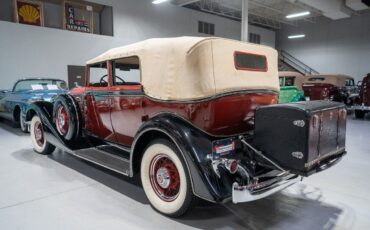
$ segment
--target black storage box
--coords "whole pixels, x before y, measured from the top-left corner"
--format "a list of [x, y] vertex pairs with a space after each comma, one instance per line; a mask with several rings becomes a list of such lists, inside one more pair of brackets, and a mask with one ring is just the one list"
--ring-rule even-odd
[[325, 101], [310, 101], [308, 102], [300, 102], [259, 107], [256, 111], [255, 116], [255, 122], [254, 145], [268, 157], [285, 169], [300, 175], [306, 176], [312, 173], [326, 160], [341, 156], [345, 152], [346, 112], [344, 104], [340, 103]]

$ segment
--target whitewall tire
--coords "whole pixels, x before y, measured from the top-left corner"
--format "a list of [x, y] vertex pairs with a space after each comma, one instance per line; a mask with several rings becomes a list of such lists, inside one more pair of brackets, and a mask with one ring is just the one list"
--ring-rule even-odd
[[25, 133], [28, 133], [29, 131], [29, 126], [25, 121], [22, 115], [22, 113], [21, 111], [19, 118], [21, 131]]
[[44, 155], [51, 154], [55, 149], [55, 147], [48, 143], [45, 138], [44, 128], [42, 123], [39, 117], [38, 116], [34, 116], [31, 121], [30, 130], [31, 138], [35, 153], [36, 152]]
[[173, 217], [177, 217], [183, 215], [186, 211], [192, 207], [195, 200], [192, 190], [189, 174], [182, 156], [181, 155], [175, 145], [168, 141], [163, 139], [162, 139], [151, 142], [145, 151], [142, 158], [140, 171], [143, 188], [153, 208], [165, 215]]

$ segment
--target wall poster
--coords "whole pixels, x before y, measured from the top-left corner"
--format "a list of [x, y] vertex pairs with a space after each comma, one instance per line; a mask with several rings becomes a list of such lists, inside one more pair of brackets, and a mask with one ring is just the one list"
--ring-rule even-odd
[[64, 17], [63, 21], [64, 29], [72, 31], [75, 31], [89, 33], [93, 33], [93, 7], [85, 4], [75, 2], [63, 1], [63, 13]]
[[43, 10], [43, 6], [41, 2], [29, 0], [14, 0], [14, 9], [15, 21], [18, 23], [31, 25], [38, 26], [44, 26]]

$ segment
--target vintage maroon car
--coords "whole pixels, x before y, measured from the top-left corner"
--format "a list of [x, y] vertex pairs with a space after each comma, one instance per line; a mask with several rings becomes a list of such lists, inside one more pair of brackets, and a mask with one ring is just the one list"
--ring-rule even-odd
[[355, 106], [353, 106], [355, 117], [361, 119], [365, 117], [366, 113], [370, 112], [370, 73], [361, 81], [359, 97], [358, 98], [355, 102]]
[[305, 96], [310, 98], [310, 100], [329, 100], [338, 102], [342, 102], [348, 106], [352, 106], [355, 98], [358, 97], [358, 91], [353, 78], [349, 76], [345, 75], [311, 75], [306, 77], [305, 82], [304, 80], [303, 88]]
[[28, 113], [27, 120], [31, 120], [31, 136], [35, 151], [42, 154], [50, 154], [56, 147], [92, 163], [131, 177], [140, 173], [143, 188], [152, 206], [161, 213], [170, 216], [180, 216], [190, 208], [198, 198], [213, 202], [246, 202], [266, 197], [291, 185], [305, 176], [324, 170], [339, 161], [345, 153], [346, 111], [343, 104], [325, 101], [277, 104], [279, 89], [276, 50], [269, 47], [218, 38], [180, 37], [182, 38], [153, 39], [110, 50], [87, 63], [85, 87], [74, 89], [67, 94], [58, 96], [53, 103], [37, 102], [33, 105], [33, 112]]

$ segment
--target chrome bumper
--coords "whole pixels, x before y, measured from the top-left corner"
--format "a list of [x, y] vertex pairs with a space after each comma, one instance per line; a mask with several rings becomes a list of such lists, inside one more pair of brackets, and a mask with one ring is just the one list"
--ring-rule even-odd
[[369, 106], [355, 105], [357, 106], [352, 106], [352, 109], [355, 110], [370, 111], [370, 106]]
[[281, 175], [265, 181], [244, 186], [240, 186], [237, 182], [234, 183], [232, 189], [232, 199], [233, 203], [247, 202], [264, 198], [275, 193], [284, 189], [294, 184], [299, 181], [301, 177], [294, 174], [284, 173]]

